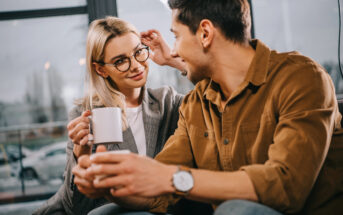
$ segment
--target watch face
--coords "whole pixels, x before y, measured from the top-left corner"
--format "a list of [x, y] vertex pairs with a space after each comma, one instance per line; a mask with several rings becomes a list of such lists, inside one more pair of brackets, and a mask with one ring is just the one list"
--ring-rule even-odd
[[173, 177], [173, 182], [175, 187], [178, 191], [185, 192], [189, 191], [193, 187], [194, 183], [193, 179], [192, 174], [186, 171], [180, 171], [176, 173], [175, 173]]

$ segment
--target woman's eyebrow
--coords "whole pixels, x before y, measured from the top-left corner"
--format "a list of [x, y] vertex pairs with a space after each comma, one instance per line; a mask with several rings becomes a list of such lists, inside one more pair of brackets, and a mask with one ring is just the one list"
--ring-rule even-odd
[[[127, 55], [125, 54], [121, 54], [119, 55], [118, 55], [110, 59], [110, 61], [112, 61], [118, 58], [127, 57]], [[140, 43], [132, 50], [135, 51], [138, 49], [139, 49], [139, 47], [143, 44], [141, 43]]]

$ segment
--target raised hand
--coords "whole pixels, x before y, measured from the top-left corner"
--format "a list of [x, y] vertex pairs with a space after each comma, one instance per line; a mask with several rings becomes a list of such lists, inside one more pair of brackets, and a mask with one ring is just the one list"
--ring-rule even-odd
[[152, 29], [145, 32], [141, 32], [141, 40], [143, 44], [147, 45], [151, 49], [152, 53], [150, 53], [150, 57], [156, 64], [163, 65], [167, 65], [175, 68], [181, 71], [182, 72], [184, 72], [185, 68], [185, 66], [181, 58], [177, 57], [176, 58], [171, 55], [171, 50], [170, 48], [163, 38], [161, 34], [158, 30]]
[[141, 40], [143, 44], [147, 45], [151, 49], [153, 53], [150, 53], [150, 57], [156, 64], [163, 65], [168, 65], [168, 62], [172, 59], [171, 52], [171, 51], [168, 45], [163, 38], [159, 31], [153, 29], [145, 32], [141, 32]]

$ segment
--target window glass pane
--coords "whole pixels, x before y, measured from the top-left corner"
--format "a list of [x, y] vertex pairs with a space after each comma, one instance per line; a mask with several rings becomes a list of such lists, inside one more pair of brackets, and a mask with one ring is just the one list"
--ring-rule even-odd
[[86, 0], [58, 0], [56, 1], [50, 0], [2, 0], [0, 2], [0, 11], [6, 11], [27, 10], [31, 10], [42, 9], [55, 8], [70, 7], [81, 6], [85, 6], [86, 4]]
[[[88, 15], [57, 16], [55, 17], [0, 21], [0, 46], [2, 50], [0, 54], [0, 182], [0, 202], [9, 201], [10, 196], [15, 203], [17, 197], [24, 195], [34, 201], [37, 195], [50, 195], [57, 191], [62, 182], [62, 175], [65, 167], [66, 159], [65, 149], [67, 144], [67, 133], [66, 128], [68, 112], [73, 106], [73, 100], [82, 97], [84, 91], [83, 86], [85, 71], [85, 45], [88, 26]], [[0, 210], [8, 214], [14, 207], [10, 205], [0, 205]], [[17, 209], [24, 208], [34, 209], [39, 205], [35, 204], [26, 205], [22, 206], [16, 206]], [[14, 214], [32, 214], [26, 210], [22, 213]], [[20, 161], [20, 150], [22, 154], [22, 165]]]
[[[0, 100], [1, 104], [0, 115], [0, 126], [8, 126], [66, 120], [66, 110], [70, 109], [72, 104], [73, 99], [81, 95], [82, 80], [85, 68], [84, 62], [85, 50], [85, 42], [88, 25], [88, 20], [87, 15], [75, 15], [71, 16], [6, 21], [0, 22], [0, 33], [4, 39], [0, 41], [0, 45], [3, 51], [0, 54], [0, 72], [2, 77], [0, 80]], [[53, 113], [48, 109], [56, 105], [62, 112]]]
[[[139, 31], [145, 31], [154, 28], [160, 31], [166, 41], [171, 48], [173, 45], [174, 39], [173, 35], [170, 31], [171, 23], [171, 10], [170, 10], [166, 0], [117, 0], [118, 16], [123, 19], [135, 25]], [[161, 87], [163, 85], [169, 85], [174, 87], [178, 92], [183, 93], [187, 93], [193, 86], [190, 81], [188, 81], [186, 77], [181, 76], [180, 72], [172, 68], [164, 66], [162, 67], [157, 65], [150, 60], [150, 67], [148, 81], [147, 86], [153, 88]]]
[[271, 0], [252, 0], [255, 32], [255, 37], [261, 40], [271, 48], [280, 51], [291, 51], [296, 50], [307, 56], [312, 58], [326, 68], [332, 78], [336, 88], [336, 93], [343, 94], [343, 81], [338, 69], [338, 58], [337, 54], [338, 40], [338, 8], [337, 1], [317, 0], [318, 1], [306, 0], [281, 0], [277, 1]]

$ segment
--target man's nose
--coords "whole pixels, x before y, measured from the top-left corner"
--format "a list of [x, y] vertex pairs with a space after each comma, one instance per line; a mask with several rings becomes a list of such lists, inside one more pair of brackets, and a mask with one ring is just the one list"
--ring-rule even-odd
[[176, 50], [175, 45], [174, 43], [173, 49], [171, 51], [171, 56], [175, 58], [179, 57], [179, 56]]

